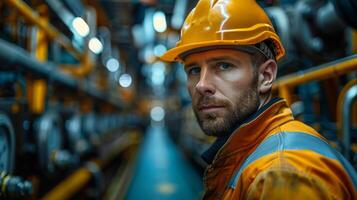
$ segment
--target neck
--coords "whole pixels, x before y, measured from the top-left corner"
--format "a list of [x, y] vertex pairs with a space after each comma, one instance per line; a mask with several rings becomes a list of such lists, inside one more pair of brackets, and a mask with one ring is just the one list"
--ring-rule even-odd
[[265, 95], [261, 95], [260, 98], [260, 104], [258, 110], [270, 101], [272, 97], [272, 95], [269, 91], [269, 93]]

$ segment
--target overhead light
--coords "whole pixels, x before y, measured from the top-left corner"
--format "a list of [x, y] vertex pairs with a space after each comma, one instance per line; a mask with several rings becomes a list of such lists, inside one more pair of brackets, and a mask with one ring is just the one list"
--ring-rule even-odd
[[77, 17], [73, 19], [72, 24], [73, 27], [80, 36], [85, 37], [89, 34], [90, 30], [90, 29], [87, 23], [80, 17]]
[[167, 50], [167, 49], [163, 44], [159, 44], [155, 46], [154, 49], [154, 55], [157, 57], [159, 57], [163, 55]]
[[89, 48], [92, 52], [96, 54], [100, 54], [103, 50], [103, 46], [101, 42], [97, 37], [94, 37], [90, 39], [89, 44]]
[[162, 11], [158, 11], [154, 13], [153, 18], [154, 29], [158, 32], [161, 32], [159, 33], [166, 31], [167, 27], [166, 19], [165, 15]]
[[110, 58], [106, 63], [106, 68], [111, 72], [115, 72], [119, 69], [120, 65], [117, 59], [113, 58]]
[[151, 72], [151, 83], [152, 81], [153, 85], [158, 86], [163, 85], [165, 80], [165, 68], [166, 68], [164, 63], [162, 62], [156, 62], [152, 65]]
[[122, 74], [119, 79], [119, 83], [122, 87], [126, 88], [129, 87], [132, 83], [132, 77], [128, 74]]
[[176, 0], [175, 3], [175, 4], [172, 17], [171, 20], [171, 26], [176, 29], [180, 29], [184, 21], [186, 9], [187, 7], [187, 0]]
[[157, 122], [159, 122], [163, 120], [165, 116], [165, 110], [160, 106], [156, 106], [152, 108], [150, 112], [151, 119]]

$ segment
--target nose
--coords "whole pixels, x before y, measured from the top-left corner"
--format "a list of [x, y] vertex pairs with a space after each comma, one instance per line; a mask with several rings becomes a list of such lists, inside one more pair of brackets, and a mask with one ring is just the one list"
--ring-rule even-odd
[[196, 90], [202, 95], [213, 95], [215, 92], [215, 86], [213, 82], [212, 83], [213, 75], [207, 68], [201, 68], [200, 78], [199, 81], [196, 85]]

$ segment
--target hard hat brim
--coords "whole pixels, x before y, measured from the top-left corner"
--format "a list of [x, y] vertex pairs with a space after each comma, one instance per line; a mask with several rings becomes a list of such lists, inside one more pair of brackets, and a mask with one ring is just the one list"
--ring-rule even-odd
[[[160, 57], [161, 60], [167, 62], [181, 62], [183, 61], [181, 56], [182, 54], [186, 54], [187, 56], [187, 52], [190, 52], [196, 49], [200, 49], [206, 47], [214, 47], [216, 46], [219, 50], [222, 46], [226, 47], [231, 46], [233, 47], [239, 45], [239, 46], [246, 45], [251, 45], [256, 43], [249, 40], [245, 41], [231, 40], [218, 40], [214, 41], [210, 41], [197, 43], [193, 43], [176, 47], [169, 50], [164, 54]], [[275, 39], [273, 39], [274, 42], [278, 44], [279, 48], [277, 52], [276, 59], [277, 60], [281, 59], [281, 58], [285, 53], [285, 51], [281, 44], [279, 40]], [[211, 48], [209, 49], [213, 49], [215, 48]]]

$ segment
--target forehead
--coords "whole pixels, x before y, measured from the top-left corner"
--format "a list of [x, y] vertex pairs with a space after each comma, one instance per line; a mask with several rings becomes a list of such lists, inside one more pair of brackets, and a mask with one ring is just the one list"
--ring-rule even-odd
[[195, 63], [207, 62], [213, 59], [214, 60], [221, 59], [219, 58], [226, 59], [230, 60], [228, 59], [236, 60], [240, 62], [250, 62], [250, 57], [251, 55], [243, 51], [238, 50], [234, 49], [214, 49], [205, 51], [200, 52], [196, 52], [188, 55], [183, 59], [183, 64], [188, 65], [186, 64]]

